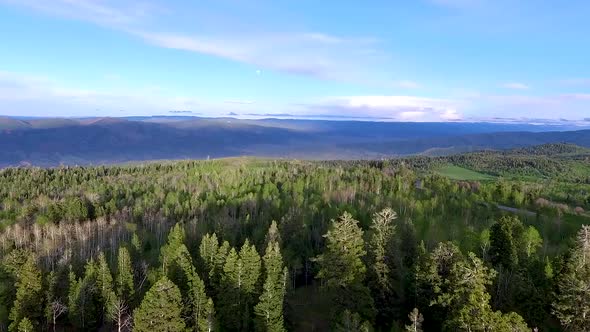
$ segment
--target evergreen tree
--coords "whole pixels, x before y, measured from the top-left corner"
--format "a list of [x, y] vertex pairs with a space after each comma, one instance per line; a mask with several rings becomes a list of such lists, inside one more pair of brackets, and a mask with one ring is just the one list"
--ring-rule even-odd
[[571, 250], [569, 257], [562, 271], [557, 278], [557, 288], [556, 299], [553, 305], [553, 312], [560, 321], [563, 326], [569, 331], [590, 331], [590, 226], [583, 225], [578, 233], [575, 245]]
[[221, 282], [221, 289], [219, 293], [219, 298], [217, 302], [219, 306], [217, 310], [220, 316], [220, 322], [223, 328], [229, 330], [239, 330], [243, 315], [243, 304], [244, 296], [240, 288], [241, 284], [240, 276], [242, 268], [239, 257], [235, 249], [231, 248], [225, 260]]
[[110, 307], [114, 302], [116, 300], [116, 296], [113, 290], [113, 279], [105, 256], [103, 252], [100, 252], [98, 259], [98, 263], [96, 275], [96, 285], [99, 294], [102, 307], [103, 318], [109, 313]]
[[117, 262], [116, 290], [118, 297], [129, 303], [134, 295], [134, 288], [133, 270], [132, 266], [131, 257], [127, 248], [121, 246], [118, 251]]
[[392, 272], [394, 252], [394, 235], [396, 226], [392, 223], [397, 217], [397, 213], [390, 208], [386, 208], [380, 212], [374, 214], [368, 243], [369, 253], [368, 266], [370, 267], [369, 274], [369, 283], [378, 311], [378, 317], [377, 322], [382, 324], [387, 325], [393, 321], [393, 314], [396, 297], [392, 282], [393, 276]]
[[199, 247], [199, 251], [201, 259], [203, 266], [203, 270], [207, 272], [208, 279], [212, 279], [215, 274], [217, 274], [216, 268], [218, 267], [216, 263], [216, 257], [218, 253], [219, 249], [219, 242], [215, 233], [211, 234], [207, 234], [203, 236], [201, 243]]
[[437, 292], [438, 296], [435, 301], [441, 306], [449, 308], [449, 315], [444, 325], [446, 330], [471, 332], [504, 331], [501, 327], [514, 323], [510, 330], [522, 332], [530, 331], [520, 316], [515, 314], [503, 315], [499, 312], [493, 312], [489, 303], [491, 297], [487, 292], [486, 287], [491, 284], [496, 274], [494, 270], [489, 270], [475, 254], [469, 253], [468, 258], [455, 263], [450, 272], [449, 278], [444, 281], [446, 285], [446, 292]]
[[177, 286], [164, 276], [160, 280], [155, 283], [145, 295], [139, 307], [134, 311], [134, 323], [133, 332], [153, 332], [157, 331], [168, 332], [177, 332], [185, 331], [185, 323], [181, 317], [182, 305], [182, 301], [180, 291]]
[[[168, 235], [167, 244], [161, 248], [160, 257], [163, 272], [165, 275], [169, 273], [168, 270], [170, 263], [175, 260], [177, 254], [180, 246], [184, 245], [185, 239], [186, 237], [184, 227], [179, 222], [173, 226]], [[178, 271], [174, 271], [170, 273], [178, 273]]]
[[16, 296], [9, 317], [12, 322], [9, 327], [9, 331], [17, 331], [20, 327], [21, 320], [26, 318], [28, 322], [26, 324], [38, 327], [40, 323], [40, 320], [43, 315], [42, 278], [41, 273], [37, 266], [35, 257], [31, 254], [29, 254], [23, 264], [14, 271], [16, 281], [15, 285], [16, 291]]
[[176, 260], [184, 273], [188, 288], [189, 309], [192, 323], [196, 331], [210, 331], [214, 323], [214, 316], [212, 315], [213, 303], [211, 299], [206, 297], [205, 287], [204, 283], [198, 275], [194, 266], [190, 255], [186, 246], [183, 245], [179, 247]]
[[264, 262], [265, 280], [263, 286], [263, 291], [259, 299], [260, 301], [255, 308], [255, 312], [258, 317], [258, 331], [281, 332], [285, 331], [283, 316], [284, 298], [286, 291], [286, 277], [288, 272], [283, 266], [283, 262], [278, 242], [273, 241], [268, 244], [264, 258]]
[[366, 268], [362, 260], [366, 253], [363, 237], [363, 232], [358, 225], [357, 221], [348, 213], [344, 213], [338, 220], [332, 222], [330, 229], [324, 236], [326, 240], [326, 248], [323, 254], [314, 259], [319, 265], [319, 270], [317, 277], [322, 280], [331, 295], [334, 305], [332, 311], [341, 312], [347, 309], [361, 314], [371, 320], [374, 316], [373, 302], [369, 290], [364, 284]]
[[509, 270], [517, 266], [518, 262], [518, 255], [521, 237], [524, 229], [518, 218], [514, 217], [503, 217], [491, 227], [490, 234], [490, 248], [489, 252], [491, 261], [494, 266]]
[[239, 254], [241, 265], [243, 269], [240, 273], [240, 278], [241, 288], [245, 294], [249, 296], [249, 300], [254, 299], [250, 297], [255, 295], [257, 291], [258, 282], [260, 278], [261, 264], [261, 259], [254, 245], [250, 243], [247, 238], [241, 249]]

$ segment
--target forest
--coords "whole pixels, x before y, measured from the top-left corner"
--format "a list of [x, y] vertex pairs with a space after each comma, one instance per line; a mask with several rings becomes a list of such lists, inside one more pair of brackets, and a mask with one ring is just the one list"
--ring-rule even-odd
[[417, 157], [372, 161], [313, 161], [236, 158], [201, 161], [158, 162], [112, 166], [39, 168], [7, 168], [0, 170], [0, 331], [503, 331], [590, 331], [590, 213], [590, 164], [588, 150], [562, 143], [506, 152], [478, 152], [445, 157]]

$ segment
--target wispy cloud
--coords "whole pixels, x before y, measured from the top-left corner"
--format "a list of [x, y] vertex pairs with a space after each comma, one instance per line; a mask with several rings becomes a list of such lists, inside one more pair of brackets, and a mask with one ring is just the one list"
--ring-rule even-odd
[[530, 88], [529, 86], [523, 83], [517, 82], [507, 82], [502, 85], [503, 88], [517, 90], [526, 90]]
[[134, 1], [92, 0], [53, 0], [49, 1], [43, 0], [0, 0], [1, 3], [25, 7], [48, 14], [64, 17], [72, 19], [88, 21], [97, 24], [113, 27], [127, 27], [131, 25], [139, 23], [149, 17], [155, 8], [152, 4], [138, 0]]
[[421, 85], [418, 83], [414, 81], [406, 80], [402, 80], [400, 81], [394, 82], [393, 86], [396, 87], [406, 89], [416, 89], [421, 88]]
[[246, 105], [250, 105], [255, 103], [255, 101], [251, 100], [226, 100], [225, 103], [230, 104]]
[[137, 32], [139, 36], [149, 43], [162, 47], [182, 50], [211, 55], [289, 73], [328, 79], [343, 79], [359, 66], [354, 63], [368, 61], [371, 57], [366, 51], [373, 49], [376, 41], [366, 38], [346, 38], [316, 33], [291, 33], [257, 34], [238, 33], [227, 35], [206, 35], [208, 36]]
[[[0, 2], [31, 9], [52, 15], [85, 21], [118, 30], [140, 38], [149, 44], [165, 48], [183, 50], [222, 58], [282, 72], [325, 79], [344, 80], [352, 81], [364, 75], [370, 66], [385, 57], [378, 51], [376, 39], [369, 37], [353, 38], [329, 34], [317, 31], [295, 31], [288, 29], [281, 32], [280, 27], [261, 27], [246, 29], [243, 24], [238, 24], [242, 17], [224, 17], [224, 20], [208, 20], [206, 28], [202, 24], [187, 30], [167, 24], [165, 33], [155, 21], [166, 16], [166, 9], [157, 7], [150, 3], [139, 0], [117, 1], [111, 0], [0, 0]], [[232, 25], [224, 24], [226, 20], [231, 21]], [[277, 31], [275, 34], [260, 31]], [[215, 14], [224, 16], [224, 12]]]

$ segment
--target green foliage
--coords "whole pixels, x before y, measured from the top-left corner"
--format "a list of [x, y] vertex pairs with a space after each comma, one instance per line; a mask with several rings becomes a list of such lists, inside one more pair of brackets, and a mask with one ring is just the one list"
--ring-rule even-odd
[[358, 313], [352, 313], [348, 310], [345, 310], [342, 314], [339, 320], [334, 329], [334, 331], [339, 332], [368, 332], [372, 331], [372, 327], [368, 321], [363, 321]]
[[585, 331], [590, 330], [590, 242], [590, 226], [583, 226], [579, 232], [577, 237], [575, 246], [571, 251], [570, 256], [565, 265], [562, 272], [558, 276], [556, 300], [553, 305], [553, 312], [565, 328], [569, 331]]
[[287, 269], [283, 267], [283, 262], [278, 243], [276, 239], [269, 241], [264, 258], [265, 282], [264, 280], [262, 293], [259, 298], [259, 302], [255, 307], [255, 313], [258, 317], [257, 330], [261, 331], [276, 332], [281, 332], [285, 331], [283, 315], [284, 299], [286, 293], [287, 273]]
[[358, 221], [354, 219], [349, 213], [345, 212], [338, 220], [333, 220], [330, 229], [324, 236], [326, 239], [326, 249], [324, 253], [316, 258], [320, 267], [317, 277], [325, 281], [326, 286], [332, 288], [345, 287], [351, 284], [361, 282], [364, 280], [366, 269], [362, 259], [366, 254], [362, 230], [358, 225]]
[[18, 325], [18, 332], [32, 332], [34, 331], [34, 327], [31, 321], [26, 317], [22, 319]]
[[19, 266], [14, 270], [15, 276], [16, 298], [12, 307], [9, 318], [12, 322], [9, 328], [10, 331], [18, 331], [21, 327], [21, 320], [27, 319], [23, 326], [27, 327], [34, 326], [39, 326], [41, 317], [43, 316], [42, 297], [42, 282], [41, 271], [37, 268], [35, 257], [31, 254], [29, 254], [23, 264]]
[[180, 292], [177, 286], [164, 276], [159, 281], [155, 283], [145, 295], [139, 307], [134, 311], [134, 321], [133, 332], [149, 332], [160, 331], [177, 332], [185, 331], [185, 323], [181, 317], [182, 305], [182, 301]]
[[118, 251], [117, 262], [116, 289], [117, 296], [125, 301], [130, 302], [134, 294], [135, 290], [133, 275], [133, 269], [130, 255], [128, 251], [125, 247], [121, 246]]

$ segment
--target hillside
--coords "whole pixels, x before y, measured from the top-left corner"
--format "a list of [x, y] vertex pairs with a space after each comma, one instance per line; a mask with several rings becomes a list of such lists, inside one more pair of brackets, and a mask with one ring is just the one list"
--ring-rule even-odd
[[148, 118], [26, 119], [2, 118], [0, 122], [0, 167], [32, 164], [40, 166], [109, 164], [133, 161], [169, 159], [199, 159], [235, 156], [249, 156], [308, 159], [377, 159], [418, 154], [442, 156], [464, 152], [494, 149], [506, 149], [558, 142], [567, 142], [590, 148], [590, 131], [548, 131], [556, 128], [521, 125], [509, 125], [482, 123], [407, 123], [340, 121], [286, 120], [271, 119], [261, 120], [242, 120], [229, 118], [162, 117]]

